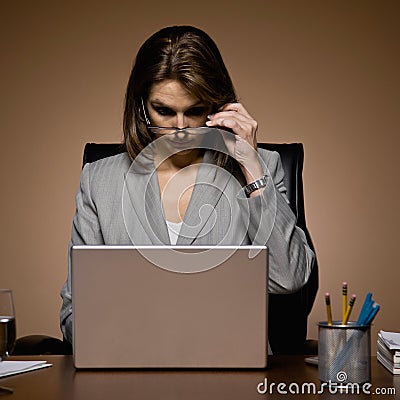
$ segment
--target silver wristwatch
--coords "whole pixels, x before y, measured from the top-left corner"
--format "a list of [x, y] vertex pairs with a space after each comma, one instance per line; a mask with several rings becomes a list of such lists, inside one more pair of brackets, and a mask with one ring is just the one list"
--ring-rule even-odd
[[264, 176], [259, 179], [255, 181], [248, 184], [249, 185], [244, 186], [244, 191], [247, 197], [249, 197], [251, 193], [259, 189], [264, 188], [267, 184], [267, 176]]

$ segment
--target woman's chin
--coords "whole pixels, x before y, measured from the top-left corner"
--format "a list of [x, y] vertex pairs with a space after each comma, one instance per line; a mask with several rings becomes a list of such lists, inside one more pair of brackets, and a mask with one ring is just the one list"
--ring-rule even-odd
[[198, 149], [183, 149], [175, 148], [173, 153], [172, 156], [185, 156], [191, 154], [195, 152], [198, 152]]

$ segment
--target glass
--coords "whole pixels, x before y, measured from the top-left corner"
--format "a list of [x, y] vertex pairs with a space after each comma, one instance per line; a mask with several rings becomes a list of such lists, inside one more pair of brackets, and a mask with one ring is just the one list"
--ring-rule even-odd
[[2, 361], [10, 355], [14, 347], [16, 339], [16, 326], [14, 306], [13, 299], [12, 291], [8, 289], [0, 289], [0, 361]]
[[174, 134], [178, 133], [189, 134], [202, 134], [210, 132], [213, 129], [207, 126], [193, 127], [181, 128], [175, 127], [171, 127], [147, 126], [149, 127], [146, 127], [153, 133], [156, 135]]

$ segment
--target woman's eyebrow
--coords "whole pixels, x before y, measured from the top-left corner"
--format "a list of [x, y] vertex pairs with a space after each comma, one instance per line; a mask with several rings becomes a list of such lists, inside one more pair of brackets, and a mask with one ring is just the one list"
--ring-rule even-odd
[[[155, 100], [150, 100], [150, 104], [153, 106], [160, 107], [164, 107], [172, 109], [174, 108], [161, 100], [157, 99], [153, 99]], [[205, 107], [206, 105], [200, 100], [197, 101], [197, 102], [187, 107], [187, 109], [191, 109], [192, 108], [202, 106], [200, 107]]]

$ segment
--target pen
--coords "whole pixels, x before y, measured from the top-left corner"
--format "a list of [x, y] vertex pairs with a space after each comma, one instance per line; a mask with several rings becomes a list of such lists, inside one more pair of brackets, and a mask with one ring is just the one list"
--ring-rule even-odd
[[330, 295], [331, 294], [327, 293], [325, 295], [326, 309], [327, 315], [328, 325], [332, 325], [332, 314], [331, 310]]
[[368, 316], [366, 318], [363, 324], [364, 325], [369, 325], [372, 321], [376, 315], [380, 308], [380, 306], [378, 303], [374, 302], [373, 306], [372, 306]]
[[371, 292], [366, 295], [366, 298], [363, 304], [360, 314], [356, 323], [358, 325], [363, 325], [369, 313], [373, 303], [372, 298], [372, 294]]
[[356, 295], [354, 293], [351, 297], [349, 304], [347, 308], [345, 316], [343, 321], [343, 325], [346, 325], [350, 316], [352, 309], [354, 305], [356, 299]]
[[345, 325], [345, 317], [347, 310], [347, 282], [343, 282], [342, 285], [342, 324]]

